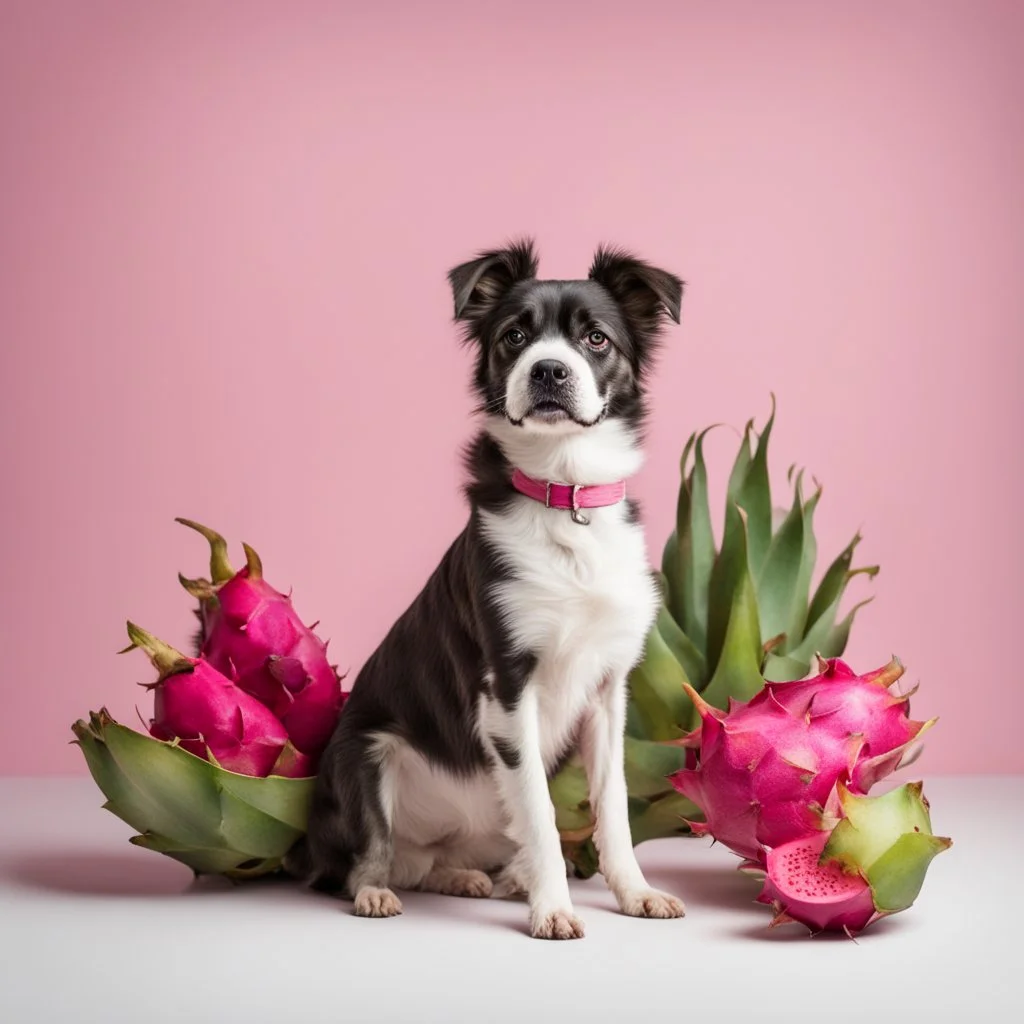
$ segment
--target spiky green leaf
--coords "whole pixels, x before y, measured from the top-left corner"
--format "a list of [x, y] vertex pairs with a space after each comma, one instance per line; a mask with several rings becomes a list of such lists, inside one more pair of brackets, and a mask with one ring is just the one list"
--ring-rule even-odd
[[785, 682], [803, 679], [807, 674], [810, 668], [810, 661], [801, 661], [791, 656], [769, 653], [764, 659], [762, 674], [765, 680], [769, 682]]
[[844, 653], [854, 619], [859, 609], [872, 602], [873, 598], [868, 598], [855, 605], [844, 618], [829, 631], [819, 650], [822, 656], [828, 658], [840, 657]]
[[653, 801], [645, 801], [632, 798], [629, 801], [631, 834], [634, 845], [653, 839], [689, 834], [690, 830], [685, 820], [699, 820], [703, 814], [698, 807], [680, 794], [673, 791]]
[[703, 452], [704, 439], [711, 427], [697, 435], [693, 443], [694, 464], [687, 475], [685, 467], [690, 448], [689, 441], [684, 454], [683, 471], [684, 477], [679, 496], [676, 527], [677, 541], [675, 553], [677, 565], [669, 576], [671, 589], [675, 590], [678, 579], [682, 593], [673, 593], [670, 608], [673, 616], [698, 649], [704, 648], [708, 625], [708, 584], [715, 555], [715, 546], [709, 507], [706, 468]]
[[727, 488], [727, 499], [735, 503], [739, 501], [741, 489], [751, 463], [751, 453], [750, 440], [755, 422], [751, 419], [746, 423], [740, 446], [731, 471]]
[[736, 503], [746, 514], [748, 523], [750, 567], [755, 576], [759, 574], [770, 546], [772, 517], [771, 491], [768, 468], [768, 447], [775, 416], [775, 398], [772, 394], [772, 411], [760, 436], [748, 469], [739, 488]]
[[686, 751], [682, 747], [625, 737], [625, 767], [628, 790], [633, 796], [649, 798], [671, 791], [671, 786], [667, 781], [668, 776], [681, 770], [685, 765]]
[[800, 480], [798, 476], [791, 509], [772, 539], [763, 566], [756, 576], [756, 588], [759, 617], [764, 640], [785, 632], [789, 637], [799, 600], [797, 583], [801, 573], [805, 543], [805, 515]]
[[737, 592], [742, 582], [750, 578], [748, 555], [747, 533], [744, 515], [736, 505], [730, 502], [726, 507], [725, 524], [721, 549], [714, 563], [708, 587], [709, 600], [708, 634], [706, 650], [707, 671], [713, 676], [721, 654]]
[[714, 675], [701, 695], [711, 705], [725, 709], [730, 697], [740, 701], [748, 701], [763, 688], [764, 679], [760, 672], [761, 650], [757, 603], [752, 582], [747, 574], [739, 583], [734, 598], [724, 644]]
[[634, 716], [642, 723], [643, 733], [653, 739], [664, 740], [677, 738], [691, 727], [695, 719], [695, 710], [683, 687], [685, 675], [681, 666], [674, 657], [657, 629], [652, 629], [647, 635], [644, 658], [632, 671], [629, 679], [631, 695], [635, 708]]
[[672, 616], [667, 606], [663, 605], [659, 611], [656, 623], [656, 627], [669, 650], [681, 666], [687, 680], [699, 691], [707, 684], [707, 667], [703, 656], [691, 639], [686, 635]]

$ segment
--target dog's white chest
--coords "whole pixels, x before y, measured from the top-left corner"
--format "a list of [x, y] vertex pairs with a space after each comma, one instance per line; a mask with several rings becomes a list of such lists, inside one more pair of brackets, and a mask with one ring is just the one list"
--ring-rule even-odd
[[548, 763], [559, 755], [594, 692], [605, 678], [625, 674], [637, 660], [656, 610], [657, 594], [648, 566], [642, 530], [626, 521], [622, 507], [589, 510], [590, 525], [575, 524], [567, 514], [525, 501], [512, 511], [486, 520], [487, 538], [498, 547], [512, 570], [512, 578], [499, 585], [496, 595], [515, 648], [533, 653], [539, 659], [532, 684], [537, 687], [544, 756]]

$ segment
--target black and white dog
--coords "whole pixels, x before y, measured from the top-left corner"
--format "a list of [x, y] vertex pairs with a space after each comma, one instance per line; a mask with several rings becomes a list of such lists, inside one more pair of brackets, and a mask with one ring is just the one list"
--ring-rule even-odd
[[640, 467], [645, 375], [664, 319], [680, 320], [681, 280], [622, 252], [600, 249], [585, 281], [539, 281], [533, 244], [524, 242], [485, 254], [450, 271], [456, 314], [476, 352], [475, 389], [480, 398], [483, 429], [466, 451], [470, 519], [427, 583], [360, 672], [320, 767], [306, 840], [290, 856], [288, 868], [315, 887], [354, 897], [356, 915], [385, 918], [402, 912], [395, 888], [480, 897], [524, 893], [529, 901], [531, 933], [540, 938], [581, 938], [584, 928], [573, 910], [547, 781], [569, 753], [580, 750], [588, 777], [601, 869], [623, 912], [641, 917], [682, 917], [683, 903], [648, 886], [635, 857], [629, 829], [623, 751], [628, 672], [639, 659], [659, 601], [635, 507], [624, 495], [624, 481]]

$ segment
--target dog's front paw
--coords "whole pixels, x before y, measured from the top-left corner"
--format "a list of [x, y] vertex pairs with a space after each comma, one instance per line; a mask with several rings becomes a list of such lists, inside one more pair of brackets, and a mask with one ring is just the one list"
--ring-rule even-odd
[[623, 913], [636, 917], [665, 919], [684, 917], [685, 907], [682, 901], [672, 895], [653, 889], [628, 890], [619, 896], [618, 902]]
[[576, 939], [584, 937], [584, 926], [582, 921], [569, 910], [556, 910], [551, 912], [531, 914], [531, 935], [536, 938], [549, 939]]
[[394, 892], [387, 888], [368, 887], [361, 888], [354, 899], [354, 912], [356, 916], [374, 918], [384, 918], [396, 916], [402, 914], [402, 904]]

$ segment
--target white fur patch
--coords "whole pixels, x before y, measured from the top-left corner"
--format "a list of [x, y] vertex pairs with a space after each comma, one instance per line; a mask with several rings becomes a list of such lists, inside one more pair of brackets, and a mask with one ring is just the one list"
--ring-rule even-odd
[[536, 687], [541, 725], [541, 747], [546, 766], [553, 766], [600, 683], [607, 677], [624, 677], [637, 661], [656, 609], [657, 593], [649, 573], [642, 529], [626, 521], [626, 511], [621, 505], [588, 510], [590, 525], [575, 524], [566, 511], [547, 508], [525, 497], [504, 515], [482, 514], [486, 539], [499, 549], [514, 571], [514, 579], [500, 584], [495, 596], [515, 647], [539, 654], [537, 669], [530, 685]]
[[[540, 339], [528, 347], [518, 358], [507, 378], [505, 403], [508, 414], [513, 420], [522, 421], [531, 408], [530, 383], [530, 371], [539, 360], [553, 359], [563, 363], [569, 371], [569, 376], [563, 386], [564, 390], [573, 396], [573, 410], [576, 418], [588, 422], [596, 420], [602, 414], [604, 402], [601, 398], [590, 366], [585, 358], [563, 338], [547, 338]], [[569, 423], [567, 427], [579, 429], [578, 425]]]

